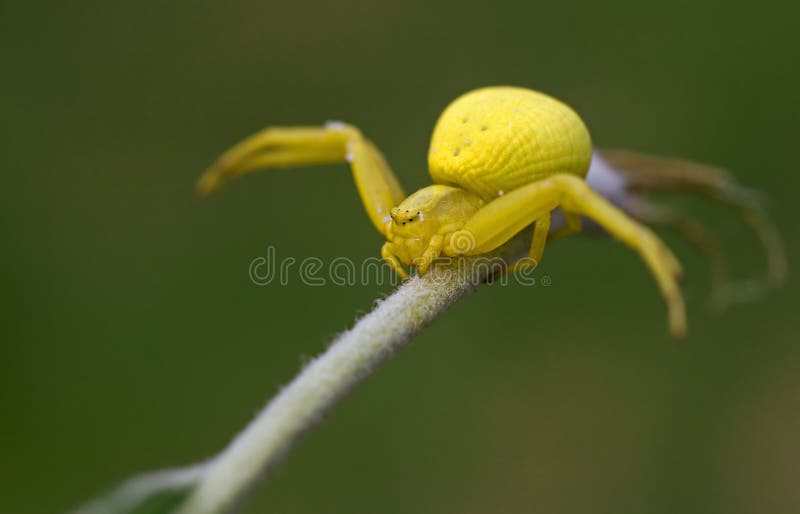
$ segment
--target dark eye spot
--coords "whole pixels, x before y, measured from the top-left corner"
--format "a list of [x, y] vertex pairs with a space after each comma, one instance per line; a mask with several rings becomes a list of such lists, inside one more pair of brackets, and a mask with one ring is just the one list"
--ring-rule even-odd
[[402, 225], [405, 225], [406, 223], [407, 222], [402, 222]]
[[409, 223], [413, 221], [413, 218], [409, 218], [408, 221]]

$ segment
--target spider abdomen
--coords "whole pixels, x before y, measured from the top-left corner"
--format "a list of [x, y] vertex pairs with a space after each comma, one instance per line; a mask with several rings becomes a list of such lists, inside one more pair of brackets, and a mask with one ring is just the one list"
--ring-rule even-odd
[[452, 102], [441, 115], [434, 130], [428, 157], [430, 174], [435, 183], [455, 185], [475, 193], [487, 200], [497, 197], [521, 186], [557, 173], [569, 173], [584, 177], [588, 170], [591, 158], [591, 140], [587, 129], [581, 119], [570, 107], [551, 97], [528, 89], [513, 87], [488, 87], [466, 93]]

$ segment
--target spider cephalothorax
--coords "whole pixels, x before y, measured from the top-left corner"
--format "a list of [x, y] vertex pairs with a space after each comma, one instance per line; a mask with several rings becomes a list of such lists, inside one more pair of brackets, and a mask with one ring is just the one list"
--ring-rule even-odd
[[[680, 337], [686, 330], [684, 303], [676, 281], [682, 270], [676, 258], [654, 233], [590, 188], [584, 180], [593, 157], [590, 134], [577, 114], [566, 105], [546, 95], [527, 89], [511, 87], [490, 87], [469, 92], [450, 103], [437, 122], [428, 152], [429, 170], [434, 184], [407, 196], [379, 150], [354, 127], [337, 121], [322, 127], [265, 128], [225, 153], [203, 176], [197, 188], [206, 195], [228, 178], [259, 169], [349, 161], [360, 197], [373, 226], [387, 239], [381, 250], [382, 257], [399, 275], [408, 278], [407, 267], [413, 267], [423, 276], [439, 256], [481, 255], [495, 250], [524, 229], [533, 226], [529, 257], [512, 266], [512, 270], [539, 262], [547, 242], [580, 231], [584, 217], [591, 220], [640, 254], [655, 278], [668, 307], [671, 333]], [[564, 227], [551, 231], [551, 213], [558, 210], [565, 220]], [[656, 171], [657, 177], [667, 177], [672, 185], [682, 176], [663, 171]], [[663, 169], [670, 170], [669, 164], [658, 161]]]
[[[387, 240], [382, 249], [382, 257], [402, 276], [408, 276], [403, 267], [414, 266], [419, 273], [424, 275], [432, 263], [449, 245], [453, 233], [461, 229], [467, 219], [476, 213], [485, 203], [479, 196], [457, 187], [436, 184], [421, 189], [402, 201], [398, 207], [391, 209], [391, 221], [387, 222], [385, 233]], [[453, 252], [446, 252], [450, 255], [457, 255]]]

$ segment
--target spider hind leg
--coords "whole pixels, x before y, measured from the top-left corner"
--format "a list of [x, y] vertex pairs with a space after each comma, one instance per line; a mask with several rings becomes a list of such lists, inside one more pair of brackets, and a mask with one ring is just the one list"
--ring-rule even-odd
[[[649, 192], [691, 193], [731, 208], [756, 234], [765, 255], [765, 271], [763, 275], [750, 280], [724, 283], [724, 288], [719, 289], [718, 302], [720, 307], [735, 303], [751, 301], [784, 283], [787, 272], [787, 260], [782, 238], [764, 208], [763, 195], [742, 185], [725, 169], [681, 159], [649, 155], [625, 150], [601, 150], [600, 156], [623, 176], [627, 187], [633, 196], [645, 200]], [[635, 217], [639, 218], [638, 213], [632, 212]]]

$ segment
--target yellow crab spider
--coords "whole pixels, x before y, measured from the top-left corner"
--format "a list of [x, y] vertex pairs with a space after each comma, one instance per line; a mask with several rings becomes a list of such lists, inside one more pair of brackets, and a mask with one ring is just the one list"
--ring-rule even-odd
[[516, 268], [540, 261], [547, 241], [552, 211], [560, 208], [566, 220], [565, 227], [550, 234], [550, 241], [581, 230], [581, 217], [589, 218], [625, 244], [637, 251], [652, 273], [667, 304], [670, 333], [679, 338], [686, 332], [685, 306], [677, 281], [682, 272], [679, 262], [655, 234], [591, 189], [584, 180], [593, 154], [589, 132], [577, 114], [565, 104], [545, 94], [518, 87], [487, 87], [466, 93], [451, 103], [443, 112], [434, 129], [428, 159], [433, 184], [407, 196], [379, 150], [354, 127], [337, 121], [322, 127], [267, 128], [240, 143], [227, 152], [203, 175], [197, 187], [201, 194], [208, 194], [223, 181], [259, 169], [349, 161], [360, 198], [373, 225], [387, 239], [380, 254], [395, 272], [407, 279], [406, 267], [416, 267], [418, 275], [424, 275], [439, 256], [483, 255], [499, 247], [525, 228], [534, 225], [529, 258], [519, 262]]

